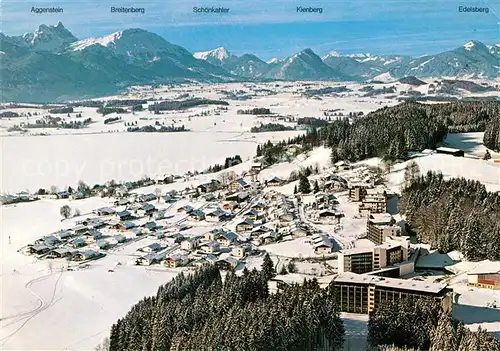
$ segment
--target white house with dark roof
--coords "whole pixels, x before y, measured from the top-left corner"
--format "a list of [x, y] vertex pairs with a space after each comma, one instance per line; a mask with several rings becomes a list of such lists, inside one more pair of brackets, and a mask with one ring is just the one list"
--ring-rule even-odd
[[153, 243], [151, 244], [146, 246], [139, 249], [138, 252], [139, 254], [144, 253], [152, 253], [157, 252], [163, 249], [162, 245], [158, 243]]
[[124, 221], [132, 218], [132, 213], [126, 210], [122, 211], [120, 211], [115, 213], [115, 219], [118, 221]]
[[229, 247], [237, 242], [237, 235], [233, 232], [226, 232], [222, 234], [217, 240], [223, 248], [224, 247]]
[[192, 251], [199, 247], [199, 240], [196, 238], [187, 238], [181, 242], [181, 249], [187, 251]]
[[219, 251], [220, 249], [220, 243], [217, 241], [210, 241], [212, 242], [204, 243], [205, 244], [201, 245], [201, 248], [204, 252], [209, 253], [214, 253]]
[[252, 219], [248, 218], [245, 219], [237, 224], [236, 227], [236, 231], [239, 232], [247, 232], [251, 231], [254, 227], [254, 222]]
[[115, 214], [116, 212], [115, 210], [109, 207], [103, 207], [98, 209], [93, 211], [93, 212], [99, 216], [106, 216]]

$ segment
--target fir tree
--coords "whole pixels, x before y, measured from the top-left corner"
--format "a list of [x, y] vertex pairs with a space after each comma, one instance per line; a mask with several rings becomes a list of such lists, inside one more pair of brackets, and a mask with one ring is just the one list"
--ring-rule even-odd
[[491, 153], [490, 155], [489, 150], [486, 150], [486, 151], [483, 157], [483, 160], [490, 160], [491, 158]]
[[276, 272], [273, 261], [271, 259], [268, 253], [265, 254], [262, 266], [262, 274], [263, 278], [267, 281], [276, 276]]
[[294, 262], [295, 261], [290, 261], [287, 265], [287, 269], [289, 273], [296, 273], [297, 271], [296, 266]]
[[313, 192], [316, 193], [320, 192], [320, 188], [319, 187], [318, 182], [316, 179], [314, 183], [314, 188]]
[[301, 175], [299, 179], [299, 183], [298, 190], [300, 193], [307, 194], [311, 192], [311, 186], [307, 176], [303, 175]]

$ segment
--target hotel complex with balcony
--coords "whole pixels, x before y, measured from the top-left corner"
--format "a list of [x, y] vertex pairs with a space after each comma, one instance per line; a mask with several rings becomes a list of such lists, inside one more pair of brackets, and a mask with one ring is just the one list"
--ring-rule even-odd
[[391, 215], [387, 213], [381, 214], [370, 214], [367, 221], [367, 238], [374, 243], [378, 245], [384, 243], [388, 237], [401, 235], [401, 227], [395, 225], [395, 221]]
[[408, 280], [380, 277], [365, 274], [361, 275], [349, 272], [338, 275], [332, 282], [336, 298], [342, 312], [367, 314], [386, 301], [390, 301], [399, 300], [407, 298], [421, 298], [423, 297], [432, 298], [446, 311], [451, 311], [452, 307], [452, 290], [443, 284], [437, 283], [431, 283], [413, 280]]
[[408, 260], [409, 242], [405, 237], [401, 237], [401, 240], [393, 240], [388, 238], [388, 241], [382, 244], [369, 248], [356, 248], [344, 250], [340, 250], [338, 254], [338, 273], [351, 272], [361, 274], [379, 270], [380, 269], [400, 263]]

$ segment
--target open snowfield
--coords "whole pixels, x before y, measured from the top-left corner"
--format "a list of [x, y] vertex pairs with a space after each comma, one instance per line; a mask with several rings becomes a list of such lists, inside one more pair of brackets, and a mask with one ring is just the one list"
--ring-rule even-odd
[[[0, 192], [33, 191], [55, 185], [61, 189], [76, 185], [80, 179], [91, 185], [111, 180], [124, 181], [167, 173], [179, 174], [195, 170], [202, 170], [216, 163], [223, 163], [226, 157], [240, 155], [245, 162], [231, 169], [238, 173], [249, 168], [258, 143], [281, 140], [297, 135], [300, 131], [265, 133], [249, 133], [250, 128], [261, 123], [280, 123], [269, 117], [260, 118], [250, 115], [237, 115], [236, 110], [257, 107], [267, 107], [277, 114], [299, 117], [308, 116], [323, 118], [324, 110], [341, 110], [344, 114], [357, 111], [366, 113], [386, 105], [393, 105], [395, 100], [380, 98], [363, 98], [356, 94], [307, 99], [300, 95], [296, 86], [282, 87], [277, 95], [261, 96], [245, 101], [230, 101], [229, 110], [216, 114], [213, 106], [195, 108], [180, 112], [170, 112], [158, 117], [146, 111], [135, 114], [124, 114], [122, 122], [104, 125], [102, 116], [96, 114], [95, 109], [81, 108], [83, 118], [91, 117], [97, 121], [86, 130], [32, 130], [32, 134], [46, 132], [48, 136], [30, 136], [10, 135], [3, 129], [19, 122], [14, 119], [0, 119], [0, 133], [2, 137]], [[86, 269], [68, 271], [59, 269], [69, 263], [55, 260], [53, 264], [20, 254], [16, 250], [46, 234], [74, 226], [74, 218], [61, 222], [59, 210], [64, 203], [79, 209], [83, 215], [108, 204], [106, 199], [91, 198], [72, 202], [68, 200], [45, 200], [0, 207], [1, 262], [0, 283], [1, 298], [0, 319], [0, 350], [90, 350], [108, 334], [109, 327], [143, 297], [154, 294], [159, 286], [169, 281], [179, 271], [133, 266], [131, 260], [136, 249], [149, 243], [147, 238], [124, 247], [93, 263]], [[441, 171], [445, 177], [463, 177], [483, 182], [490, 191], [500, 191], [500, 165], [476, 159], [433, 154], [415, 159], [422, 174], [430, 170]], [[358, 235], [365, 231], [366, 220], [355, 218], [356, 205], [347, 201], [345, 194], [339, 194], [339, 209], [346, 213], [344, 225], [335, 232], [333, 226], [320, 226], [344, 247], [369, 247], [367, 240], [356, 240]], [[263, 180], [270, 176], [288, 177], [291, 172], [305, 166], [330, 167], [330, 151], [324, 148], [318, 148], [292, 162], [277, 164], [263, 171], [259, 176]], [[211, 86], [186, 86], [154, 92], [153, 96], [173, 99], [184, 93], [215, 99], [222, 98], [221, 90], [242, 90], [250, 94], [252, 85], [238, 84]], [[306, 237], [261, 247], [283, 262], [289, 257], [317, 257]], [[362, 349], [366, 335], [366, 316], [345, 315], [347, 334], [346, 350]], [[126, 133], [124, 123], [137, 121], [139, 126], [154, 124], [156, 120], [167, 125], [185, 125], [191, 132], [169, 133]], [[479, 141], [483, 133], [451, 134], [446, 141], [449, 146], [463, 148], [479, 157], [485, 152]], [[491, 294], [467, 289], [460, 280], [454, 284], [461, 294], [459, 302], [467, 306], [483, 308], [478, 302], [482, 299], [491, 301]], [[158, 186], [164, 191], [194, 186], [212, 178], [217, 178], [217, 173], [195, 176], [190, 181]], [[402, 182], [406, 162], [394, 166], [388, 178], [391, 187], [398, 191]], [[482, 323], [491, 330], [500, 332], [500, 327], [490, 315], [481, 320], [479, 314], [468, 322], [472, 328]], [[139, 89], [127, 98], [152, 98], [151, 91]], [[248, 262], [249, 268], [260, 267], [262, 258], [257, 256]], [[190, 233], [201, 234], [209, 228], [202, 225], [191, 228]], [[293, 192], [294, 183], [276, 189], [289, 194]], [[138, 189], [137, 193], [153, 193], [156, 186]], [[380, 160], [373, 159], [362, 162], [376, 166]], [[319, 82], [315, 88], [334, 85]], [[261, 84], [269, 89], [273, 84]], [[360, 86], [347, 86], [355, 90]]]
[[[326, 110], [342, 112], [345, 116], [351, 112], [367, 113], [384, 106], [396, 104], [395, 100], [380, 98], [361, 98], [356, 94], [342, 94], [336, 97], [325, 96], [320, 99], [306, 98], [299, 93], [305, 89], [298, 86], [281, 86], [275, 95], [259, 95], [258, 90], [274, 88], [274, 84], [222, 84], [211, 86], [182, 86], [154, 91], [143, 88], [126, 95], [107, 98], [139, 98], [148, 100], [160, 98], [176, 99], [183, 94], [190, 94], [191, 98], [225, 99], [224, 91], [242, 91], [253, 96], [251, 100], [238, 101], [230, 100], [226, 111], [212, 105], [200, 106], [180, 111], [166, 111], [158, 116], [148, 111], [120, 114], [113, 113], [105, 116], [98, 114], [95, 108], [79, 107], [68, 117], [64, 114], [52, 115], [60, 117], [68, 122], [91, 118], [93, 123], [82, 129], [66, 129], [44, 128], [30, 129], [26, 136], [16, 132], [7, 132], [7, 128], [24, 123], [33, 123], [48, 113], [48, 109], [26, 107], [14, 111], [33, 115], [28, 117], [0, 118], [0, 133], [2, 137], [0, 192], [16, 192], [28, 189], [34, 191], [41, 187], [47, 188], [53, 185], [63, 188], [75, 185], [80, 179], [92, 185], [113, 179], [120, 181], [139, 179], [145, 175], [153, 176], [164, 173], [182, 173], [195, 170], [202, 170], [216, 163], [223, 163], [225, 158], [239, 154], [244, 160], [255, 155], [256, 144], [272, 140], [281, 140], [297, 135], [300, 131], [261, 133], [250, 133], [251, 127], [266, 123], [292, 124], [276, 119], [276, 115], [295, 118], [307, 116], [323, 118]], [[167, 126], [185, 126], [190, 132], [168, 133], [127, 133], [125, 123], [146, 126], [157, 123]], [[263, 117], [236, 113], [242, 109], [251, 109], [257, 107], [268, 107], [274, 115]], [[121, 117], [119, 121], [104, 125], [105, 118]], [[334, 83], [317, 83], [315, 87], [330, 86]], [[359, 84], [351, 87], [355, 92]], [[83, 117], [75, 117], [79, 112]]]
[[[1, 300], [0, 319], [0, 350], [92, 350], [108, 333], [110, 326], [144, 296], [155, 294], [158, 286], [167, 282], [180, 271], [156, 270], [134, 266], [131, 261], [136, 249], [150, 243], [147, 238], [132, 243], [81, 270], [61, 271], [60, 268], [69, 264], [64, 260], [53, 260], [50, 266], [47, 260], [40, 260], [17, 253], [18, 249], [40, 237], [56, 230], [73, 226], [75, 220], [60, 221], [59, 207], [65, 204], [76, 206], [73, 202], [65, 200], [41, 200], [36, 202], [15, 205], [3, 206], [0, 211], [1, 233], [1, 263], [2, 267], [0, 279]], [[104, 198], [90, 198], [78, 201], [78, 208], [85, 214], [96, 208], [106, 204]], [[115, 272], [107, 272], [111, 268]], [[121, 265], [115, 266], [118, 261]]]
[[466, 152], [481, 158], [482, 158], [488, 149], [493, 159], [500, 159], [500, 153], [495, 152], [487, 148], [483, 144], [483, 140], [484, 132], [471, 132], [469, 133], [460, 133], [448, 134], [445, 140], [445, 142], [449, 147], [456, 148], [463, 150]]
[[[479, 181], [485, 185], [488, 191], [500, 191], [500, 164], [486, 161], [479, 159], [463, 157], [455, 157], [450, 155], [440, 154], [433, 154], [421, 157], [418, 157], [414, 159], [420, 168], [420, 173], [424, 174], [430, 171], [441, 171], [445, 179], [463, 177], [467, 179]], [[406, 166], [409, 161], [394, 165], [390, 175], [388, 177], [389, 182], [394, 191], [399, 191], [404, 179], [404, 171]]]
[[279, 140], [295, 135], [299, 132], [258, 133], [253, 134], [197, 132], [175, 133], [119, 133], [84, 135], [5, 137], [2, 141], [2, 172], [0, 180], [0, 190], [6, 192], [22, 191], [27, 189], [34, 191], [41, 187], [47, 188], [54, 184], [61, 189], [76, 185], [79, 180], [84, 180], [87, 184], [103, 183], [112, 179], [123, 181], [141, 179], [145, 174], [154, 177], [159, 174], [182, 174], [188, 171], [203, 170], [216, 163], [223, 164], [226, 157], [240, 155], [244, 161], [255, 155], [257, 143], [269, 140]]

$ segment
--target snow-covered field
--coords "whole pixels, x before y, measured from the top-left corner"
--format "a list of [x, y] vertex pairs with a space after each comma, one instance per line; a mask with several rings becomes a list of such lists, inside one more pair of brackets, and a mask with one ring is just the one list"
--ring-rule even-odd
[[[195, 170], [202, 170], [216, 163], [223, 163], [226, 157], [240, 155], [244, 160], [255, 155], [256, 145], [271, 140], [281, 140], [297, 135], [300, 131], [261, 133], [250, 133], [251, 127], [266, 123], [294, 124], [278, 120], [276, 116], [325, 118], [324, 111], [337, 111], [347, 115], [351, 112], [367, 113], [381, 107], [395, 104], [396, 100], [382, 97], [360, 98], [358, 93], [342, 94], [336, 97], [325, 96], [320, 99], [313, 99], [302, 96], [300, 86], [281, 86], [275, 95], [258, 95], [258, 88], [274, 89], [274, 84], [248, 85], [238, 83], [209, 86], [185, 86], [153, 91], [141, 89], [127, 95], [113, 98], [175, 99], [184, 94], [190, 94], [190, 98], [227, 99], [222, 91], [241, 91], [254, 95], [251, 100], [238, 101], [230, 100], [226, 110], [213, 105], [200, 106], [180, 111], [167, 111], [159, 115], [146, 111], [120, 114], [114, 113], [103, 116], [94, 108], [76, 107], [69, 117], [64, 114], [53, 115], [61, 118], [69, 123], [91, 118], [93, 123], [82, 129], [31, 128], [26, 136], [16, 132], [8, 132], [7, 128], [24, 123], [33, 123], [48, 114], [48, 108], [44, 109], [27, 107], [13, 110], [31, 116], [12, 118], [0, 118], [0, 132], [2, 140], [0, 192], [36, 191], [40, 187], [49, 188], [52, 184], [62, 188], [75, 185], [80, 179], [92, 185], [113, 179], [122, 181], [139, 179], [146, 175], [152, 176], [164, 173], [182, 173]], [[154, 124], [184, 126], [191, 131], [175, 133], [126, 133], [127, 125], [148, 126]], [[263, 117], [236, 113], [239, 111], [256, 107], [268, 107], [274, 115]], [[103, 124], [106, 118], [122, 118], [115, 123]], [[360, 85], [351, 84], [354, 92]]]
[[[419, 166], [421, 175], [431, 171], [441, 171], [445, 179], [452, 178], [463, 177], [467, 179], [475, 180], [479, 181], [485, 185], [488, 191], [500, 191], [500, 164], [491, 162], [484, 161], [480, 159], [464, 157], [455, 157], [450, 155], [440, 154], [433, 154], [421, 157], [418, 157], [414, 159]], [[390, 175], [388, 177], [389, 182], [395, 191], [399, 190], [404, 180], [404, 172], [406, 165], [409, 161], [394, 165]]]
[[53, 184], [62, 189], [76, 185], [78, 181], [82, 180], [91, 185], [108, 181], [112, 179], [118, 181], [139, 180], [145, 175], [153, 177], [159, 174], [182, 174], [188, 171], [203, 170], [214, 164], [223, 164], [226, 157], [240, 155], [244, 161], [255, 155], [257, 143], [269, 140], [280, 140], [297, 135], [297, 131], [286, 132], [245, 134], [233, 132], [224, 133], [210, 132], [164, 133], [120, 133], [80, 135], [5, 137], [2, 141], [2, 158], [1, 191], [20, 191], [28, 189], [35, 192], [39, 187], [48, 188]]
[[[324, 110], [340, 110], [345, 114], [356, 111], [365, 113], [386, 105], [394, 104], [395, 100], [380, 98], [362, 98], [355, 94], [317, 99], [307, 99], [296, 93], [297, 87], [284, 88], [276, 95], [258, 97], [245, 101], [232, 101], [228, 111], [217, 116], [209, 106], [158, 116], [166, 124], [184, 125], [192, 131], [183, 133], [125, 133], [123, 123], [137, 121], [139, 126], [153, 124], [157, 117], [147, 112], [124, 115], [121, 123], [104, 125], [103, 118], [95, 113], [95, 109], [81, 108], [83, 118], [90, 117], [98, 121], [84, 130], [35, 130], [35, 132], [49, 132], [50, 136], [27, 136], [13, 135], [2, 137], [0, 192], [30, 190], [55, 185], [62, 189], [83, 180], [91, 185], [111, 180], [132, 180], [164, 173], [178, 174], [195, 170], [202, 170], [216, 163], [223, 163], [226, 157], [239, 154], [245, 162], [233, 169], [238, 172], [249, 167], [257, 145], [268, 140], [282, 140], [301, 132], [249, 133], [250, 128], [260, 123], [276, 122], [271, 119], [237, 114], [235, 110], [266, 106], [280, 115], [323, 117]], [[59, 269], [68, 263], [64, 261], [52, 264], [19, 254], [17, 250], [45, 234], [74, 225], [74, 220], [60, 221], [59, 208], [66, 203], [85, 214], [108, 203], [103, 198], [90, 198], [73, 202], [62, 200], [43, 200], [0, 207], [1, 261], [0, 283], [1, 297], [0, 320], [0, 350], [90, 350], [106, 336], [110, 326], [144, 296], [154, 294], [159, 286], [169, 281], [177, 273], [170, 270], [135, 267], [130, 260], [138, 245], [143, 246], [144, 242], [133, 243], [80, 270], [67, 271]], [[500, 165], [476, 159], [433, 154], [415, 159], [423, 174], [429, 170], [442, 171], [445, 177], [464, 177], [481, 181], [492, 191], [500, 190]], [[321, 169], [330, 167], [328, 148], [318, 148], [290, 163], [279, 164], [265, 170], [260, 176], [262, 180], [271, 175], [287, 178], [291, 172], [306, 166], [318, 164]], [[339, 196], [340, 207], [346, 214], [345, 226], [335, 233], [324, 226], [344, 246], [363, 246], [369, 244], [362, 240], [356, 240], [356, 236], [365, 230], [365, 221], [353, 218], [356, 211], [355, 205], [345, 200], [345, 196]], [[284, 257], [306, 257], [315, 255], [306, 237], [261, 247], [285, 261]], [[185, 87], [154, 93], [172, 99], [185, 92], [201, 97], [221, 99], [220, 89], [251, 91], [243, 83], [212, 87]], [[451, 134], [446, 141], [450, 146], [467, 148], [468, 152], [481, 156], [484, 151], [479, 142], [482, 133]], [[358, 316], [345, 316], [349, 347], [356, 350], [366, 335], [366, 320], [359, 320]], [[461, 303], [473, 306], [484, 296], [464, 287], [463, 282], [455, 282], [461, 293]], [[395, 165], [388, 179], [391, 187], [398, 191], [403, 179], [405, 163]], [[218, 175], [200, 175], [189, 182], [182, 182], [161, 186], [163, 191], [195, 185]], [[19, 122], [13, 119], [0, 119], [0, 128], [5, 128]], [[249, 261], [249, 268], [261, 266], [261, 257]], [[276, 189], [291, 194], [295, 183]], [[133, 97], [142, 98], [150, 93], [138, 90]], [[378, 165], [380, 160], [372, 159], [362, 163]], [[137, 192], [154, 192], [155, 185]], [[193, 228], [193, 232], [204, 232], [206, 227]], [[476, 320], [470, 325], [495, 322]], [[488, 324], [488, 329], [500, 331], [496, 326]], [[209, 111], [209, 116], [194, 116]], [[2, 135], [12, 134], [1, 130]]]
[[[155, 294], [158, 286], [167, 282], [178, 272], [166, 270], [155, 270], [134, 266], [131, 258], [137, 248], [148, 244], [147, 238], [124, 247], [83, 269], [70, 271], [59, 269], [69, 264], [64, 260], [53, 260], [50, 266], [47, 260], [41, 260], [18, 253], [18, 249], [40, 237], [56, 230], [73, 226], [74, 220], [60, 221], [59, 207], [66, 203], [75, 206], [70, 200], [41, 200], [36, 202], [15, 205], [3, 206], [0, 211], [1, 233], [1, 262], [2, 266], [0, 278], [1, 301], [0, 318], [0, 350], [90, 350], [106, 336], [112, 323], [122, 316], [136, 303], [145, 296]], [[78, 201], [78, 207], [84, 214], [105, 204], [105, 200], [98, 198], [91, 198]], [[107, 272], [110, 268], [115, 272]]]
[[481, 158], [482, 158], [488, 149], [493, 159], [500, 159], [500, 153], [498, 153], [486, 148], [483, 144], [483, 140], [484, 132], [471, 132], [469, 133], [460, 133], [448, 134], [445, 140], [445, 142], [449, 147], [456, 148], [463, 150], [466, 152]]
[[[16, 349], [37, 350], [56, 350], [60, 349], [83, 350], [92, 349], [108, 333], [110, 325], [128, 311], [130, 307], [145, 296], [154, 294], [159, 286], [169, 281], [179, 270], [174, 271], [158, 266], [150, 268], [134, 266], [135, 253], [137, 249], [154, 242], [147, 237], [110, 251], [106, 257], [91, 264], [87, 269], [78, 269], [75, 264], [71, 264], [72, 271], [60, 269], [70, 264], [64, 260], [40, 260], [20, 254], [18, 249], [44, 235], [58, 230], [73, 227], [79, 217], [60, 221], [59, 207], [65, 204], [81, 210], [82, 216], [86, 216], [91, 210], [108, 204], [107, 200], [94, 197], [75, 202], [67, 200], [42, 200], [31, 203], [3, 206], [0, 211], [2, 228], [1, 247], [2, 267], [0, 285], [2, 296], [2, 305], [0, 313], [0, 347], [4, 350]], [[192, 233], [199, 231], [205, 232], [213, 227], [193, 228]], [[156, 206], [168, 208], [168, 204], [161, 203]], [[47, 335], [58, 335], [58, 338], [48, 338]], [[175, 213], [175, 208], [170, 208], [169, 213]], [[115, 272], [107, 272], [110, 268]]]

